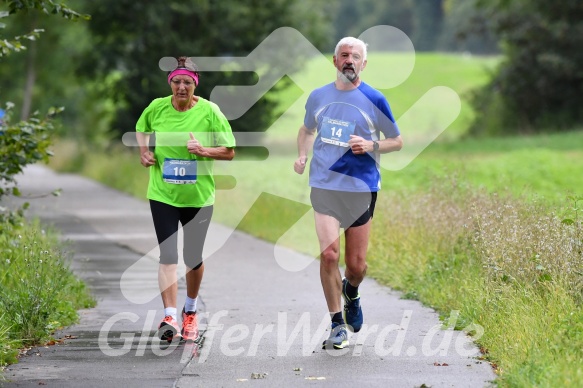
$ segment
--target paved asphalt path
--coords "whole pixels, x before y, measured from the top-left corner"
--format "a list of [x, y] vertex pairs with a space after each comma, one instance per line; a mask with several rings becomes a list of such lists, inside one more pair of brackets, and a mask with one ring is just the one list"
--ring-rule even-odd
[[[479, 352], [464, 333], [441, 329], [437, 313], [415, 301], [401, 299], [399, 294], [367, 278], [361, 286], [365, 324], [360, 333], [350, 335], [350, 348], [339, 351], [321, 350], [321, 342], [327, 337], [329, 319], [319, 281], [318, 261], [314, 261], [304, 271], [288, 272], [274, 260], [274, 245], [212, 223], [207, 245], [218, 247], [205, 261], [206, 268], [199, 303], [199, 325], [204, 334], [202, 344], [162, 344], [154, 334], [162, 317], [161, 300], [156, 295], [157, 246], [147, 202], [129, 196], [77, 175], [58, 174], [39, 164], [28, 168], [18, 181], [24, 195], [40, 195], [61, 188], [62, 196], [29, 200], [32, 206], [28, 214], [59, 230], [72, 255], [71, 268], [87, 282], [98, 303], [96, 308], [80, 311], [80, 323], [55, 333], [60, 344], [32, 349], [4, 371], [5, 387], [237, 387], [256, 386], [279, 387], [317, 386], [352, 387], [487, 387], [495, 376], [489, 364], [478, 359]], [[289, 260], [306, 260], [305, 256], [288, 250]], [[179, 306], [184, 302], [184, 284], [182, 280], [179, 286]]]

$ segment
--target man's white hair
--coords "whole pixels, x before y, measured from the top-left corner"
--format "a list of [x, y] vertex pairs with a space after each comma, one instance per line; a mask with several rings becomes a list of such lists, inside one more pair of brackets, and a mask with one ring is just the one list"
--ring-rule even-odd
[[362, 48], [363, 52], [363, 59], [366, 60], [367, 58], [367, 48], [368, 44], [361, 40], [353, 37], [344, 37], [337, 43], [334, 54], [337, 57], [341, 47], [347, 45], [352, 47], [356, 46], [360, 46]]

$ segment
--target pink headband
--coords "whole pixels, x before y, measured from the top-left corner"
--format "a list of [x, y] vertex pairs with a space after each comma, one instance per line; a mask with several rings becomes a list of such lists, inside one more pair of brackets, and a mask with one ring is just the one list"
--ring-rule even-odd
[[189, 76], [193, 78], [196, 86], [198, 85], [198, 74], [194, 72], [184, 68], [180, 68], [171, 72], [168, 76], [168, 83], [170, 84], [173, 77], [179, 75], [185, 75]]

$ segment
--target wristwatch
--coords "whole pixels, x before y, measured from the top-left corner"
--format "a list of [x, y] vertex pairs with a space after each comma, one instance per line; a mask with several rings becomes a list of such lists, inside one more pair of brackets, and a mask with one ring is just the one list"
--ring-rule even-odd
[[373, 141], [373, 152], [377, 152], [379, 149], [379, 145], [378, 141]]

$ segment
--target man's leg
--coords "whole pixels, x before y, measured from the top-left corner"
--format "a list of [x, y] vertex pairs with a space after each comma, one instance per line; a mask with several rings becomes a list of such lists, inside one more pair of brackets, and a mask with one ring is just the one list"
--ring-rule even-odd
[[322, 286], [331, 318], [331, 330], [329, 338], [324, 341], [322, 345], [323, 349], [342, 349], [348, 346], [348, 337], [342, 316], [341, 295], [342, 282], [339, 269], [339, 258], [340, 254], [339, 249], [339, 221], [330, 216], [315, 212], [316, 229], [320, 246], [320, 275]]
[[315, 223], [320, 249], [320, 278], [328, 308], [331, 313], [341, 311], [341, 277], [338, 264], [340, 254], [339, 250], [340, 246], [339, 241], [339, 221], [332, 217], [321, 213], [315, 212]]
[[367, 270], [366, 255], [371, 222], [370, 219], [367, 223], [359, 226], [352, 226], [345, 230], [345, 262], [346, 266], [342, 289], [342, 293], [345, 300], [344, 311], [344, 317], [348, 325], [355, 332], [359, 332], [363, 323], [363, 317], [358, 287], [363, 280]]
[[345, 272], [345, 276], [349, 283], [354, 287], [358, 287], [363, 280], [367, 270], [366, 257], [367, 250], [371, 225], [371, 219], [366, 224], [359, 226], [346, 229], [345, 234], [345, 263], [346, 267]]

